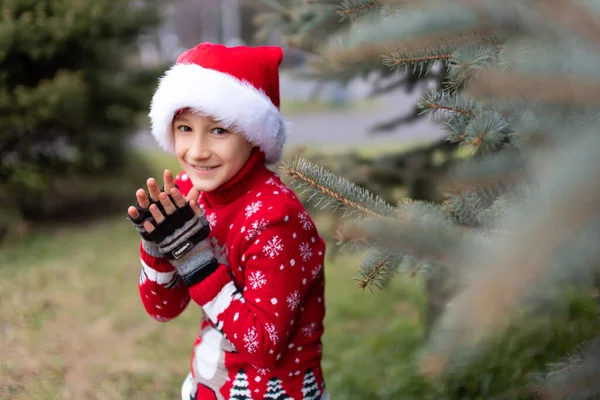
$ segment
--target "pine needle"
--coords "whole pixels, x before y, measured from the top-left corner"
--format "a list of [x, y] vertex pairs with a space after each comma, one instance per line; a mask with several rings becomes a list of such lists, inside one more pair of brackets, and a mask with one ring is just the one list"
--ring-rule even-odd
[[383, 64], [395, 70], [398, 70], [402, 67], [412, 67], [413, 74], [418, 72], [417, 76], [423, 76], [428, 74], [435, 61], [439, 61], [448, 64], [451, 58], [451, 53], [444, 52], [442, 48], [437, 54], [425, 53], [420, 54], [418, 53], [413, 53], [407, 54], [396, 51], [389, 55], [383, 57]]
[[455, 50], [452, 54], [446, 85], [446, 89], [457, 89], [462, 85], [467, 84], [470, 79], [476, 76], [483, 69], [491, 66], [498, 61], [499, 46], [494, 43], [484, 42], [466, 46], [462, 46]]
[[419, 101], [418, 106], [422, 113], [429, 112], [434, 114], [439, 113], [447, 115], [443, 113], [453, 113], [458, 114], [464, 118], [465, 117], [474, 117], [483, 111], [481, 105], [476, 103], [474, 98], [470, 98], [461, 94], [455, 94], [442, 91], [427, 91]]
[[345, 18], [350, 18], [354, 20], [364, 16], [366, 14], [378, 11], [381, 7], [387, 0], [344, 0], [341, 5], [340, 9], [338, 10], [338, 14]]
[[548, 365], [548, 371], [538, 376], [534, 385], [535, 392], [545, 395], [549, 398], [564, 398], [568, 396], [581, 396], [581, 398], [591, 398], [595, 395], [600, 394], [600, 380], [597, 379], [597, 372], [600, 367], [600, 337], [597, 337], [592, 340], [583, 343], [576, 349], [559, 360]]
[[358, 282], [359, 288], [364, 289], [369, 288], [371, 291], [373, 287], [383, 290], [395, 275], [402, 258], [390, 253], [386, 253], [378, 249], [372, 249], [364, 258], [359, 268], [362, 277]]
[[344, 178], [338, 176], [304, 158], [296, 157], [290, 161], [282, 163], [280, 168], [282, 172], [294, 179], [297, 188], [311, 193], [308, 201], [316, 199], [318, 205], [325, 202], [323, 208], [331, 206], [335, 209], [343, 208], [346, 215], [353, 212], [374, 217], [381, 217], [394, 214], [394, 207], [387, 203], [367, 190], [358, 186]]
[[447, 53], [438, 51], [439, 48], [451, 48], [455, 49], [466, 44], [487, 42], [493, 39], [490, 33], [487, 29], [478, 27], [471, 29], [465, 29], [454, 32], [449, 32], [442, 35], [432, 34], [426, 34], [413, 38], [383, 39], [377, 41], [345, 46], [344, 48], [332, 49], [326, 52], [327, 58], [334, 63], [340, 65], [355, 63], [367, 60], [372, 60], [381, 59], [383, 54], [400, 54], [423, 53], [425, 49], [429, 49], [436, 56]]
[[471, 227], [477, 227], [481, 226], [480, 216], [482, 215], [485, 209], [489, 207], [499, 194], [499, 186], [493, 186], [488, 189], [484, 187], [477, 190], [465, 191], [461, 191], [455, 195], [449, 197], [442, 203], [442, 208], [452, 214], [460, 225]]

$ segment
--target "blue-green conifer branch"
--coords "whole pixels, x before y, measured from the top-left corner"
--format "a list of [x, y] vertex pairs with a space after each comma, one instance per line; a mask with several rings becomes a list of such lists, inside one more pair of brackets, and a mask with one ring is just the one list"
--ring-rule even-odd
[[325, 205], [330, 198], [333, 206], [357, 213], [362, 218], [344, 225], [345, 242], [370, 250], [360, 266], [362, 288], [384, 288], [397, 273], [427, 272], [425, 290], [432, 313], [427, 319], [427, 340], [419, 360], [420, 375], [431, 379], [421, 398], [463, 398], [516, 399], [551, 398], [587, 399], [599, 393], [600, 352], [591, 344], [599, 342], [598, 291], [600, 271], [600, 192], [599, 121], [600, 85], [597, 69], [600, 59], [600, 2], [593, 0], [468, 0], [404, 2], [340, 1], [333, 12], [346, 11], [349, 18], [330, 30], [330, 43], [322, 49], [325, 71], [329, 60], [347, 70], [378, 63], [393, 73], [407, 67], [426, 76], [440, 62], [449, 69], [445, 87], [424, 94], [419, 104], [420, 110], [438, 120], [450, 141], [460, 143], [462, 160], [438, 179], [444, 198], [436, 204], [406, 199], [393, 206], [379, 202], [375, 196], [306, 161], [296, 160], [283, 169]]
[[394, 207], [355, 184], [328, 171], [303, 158], [296, 158], [282, 164], [281, 169], [285, 174], [292, 177], [299, 189], [309, 191], [313, 197], [317, 197], [319, 202], [325, 201], [326, 206], [330, 205], [335, 209], [342, 208], [348, 213], [357, 213], [361, 215], [380, 217], [391, 215], [394, 213]]

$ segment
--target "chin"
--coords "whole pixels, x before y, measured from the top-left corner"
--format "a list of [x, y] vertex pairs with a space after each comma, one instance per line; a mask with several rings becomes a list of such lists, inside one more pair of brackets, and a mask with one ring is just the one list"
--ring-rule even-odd
[[208, 192], [212, 191], [216, 189], [221, 185], [220, 181], [214, 180], [216, 181], [208, 181], [196, 179], [194, 180], [193, 178], [192, 182], [194, 187], [198, 190], [202, 192]]
[[200, 183], [198, 184], [194, 184], [194, 186], [198, 191], [203, 192], [210, 192], [217, 188], [218, 186], [216, 185], [204, 183]]

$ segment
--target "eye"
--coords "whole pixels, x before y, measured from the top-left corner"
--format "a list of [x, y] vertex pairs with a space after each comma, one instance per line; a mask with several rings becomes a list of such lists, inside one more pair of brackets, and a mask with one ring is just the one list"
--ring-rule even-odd
[[192, 130], [192, 128], [186, 125], [178, 125], [177, 128], [178, 131], [185, 132], [191, 132]]
[[221, 128], [214, 128], [212, 132], [218, 135], [223, 135], [229, 132], [225, 129]]

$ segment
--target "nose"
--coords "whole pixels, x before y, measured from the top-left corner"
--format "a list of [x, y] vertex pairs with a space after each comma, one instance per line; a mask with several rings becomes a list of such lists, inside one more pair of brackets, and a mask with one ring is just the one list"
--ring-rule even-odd
[[198, 160], [202, 160], [206, 159], [210, 157], [211, 153], [209, 145], [209, 140], [203, 132], [195, 132], [194, 138], [188, 151], [188, 153], [192, 159]]

